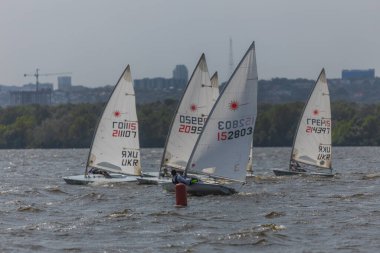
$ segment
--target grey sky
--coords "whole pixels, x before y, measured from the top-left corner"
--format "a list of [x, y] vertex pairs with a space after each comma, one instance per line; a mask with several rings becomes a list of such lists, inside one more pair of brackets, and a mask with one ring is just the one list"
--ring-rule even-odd
[[[380, 1], [375, 0], [223, 0], [95, 0], [0, 0], [0, 84], [19, 85], [35, 81], [32, 77], [24, 78], [23, 73], [33, 73], [38, 66], [41, 73], [72, 72], [73, 85], [98, 86], [115, 83], [126, 65], [130, 63], [133, 78], [154, 77], [172, 77], [172, 71], [176, 64], [185, 64], [191, 73], [201, 54], [205, 52], [210, 74], [217, 70], [222, 81], [228, 79], [229, 69], [229, 37], [233, 39], [234, 64], [237, 64], [251, 43], [255, 41], [256, 47], [259, 79], [268, 79], [276, 77], [316, 79], [322, 67], [325, 67], [328, 78], [339, 78], [342, 69], [360, 69], [375, 68], [378, 74], [380, 70]], [[41, 77], [41, 82], [56, 82], [56, 77]]]

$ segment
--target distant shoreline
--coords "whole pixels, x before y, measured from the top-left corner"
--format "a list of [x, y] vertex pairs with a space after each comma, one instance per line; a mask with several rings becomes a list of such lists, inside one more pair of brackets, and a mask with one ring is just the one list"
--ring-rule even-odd
[[[45, 106], [37, 105], [9, 107], [0, 109], [0, 149], [54, 149], [89, 148], [91, 144], [94, 130], [104, 106], [101, 102], [97, 104], [72, 104], [52, 106]], [[380, 146], [380, 104], [361, 104], [349, 102], [332, 102], [332, 138], [333, 146]], [[259, 104], [258, 115], [254, 132], [254, 147], [288, 147], [292, 145], [297, 123], [304, 105], [303, 101], [281, 104]], [[163, 148], [171, 120], [177, 105], [177, 100], [168, 99], [164, 101], [138, 105], [137, 109], [138, 113], [140, 145], [143, 148]]]

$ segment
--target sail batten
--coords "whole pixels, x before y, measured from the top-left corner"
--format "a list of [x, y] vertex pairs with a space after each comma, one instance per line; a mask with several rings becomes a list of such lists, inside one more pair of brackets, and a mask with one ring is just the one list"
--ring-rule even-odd
[[90, 150], [87, 166], [118, 173], [132, 175], [141, 175], [140, 153], [138, 123], [136, 109], [135, 96], [129, 64], [115, 86], [113, 91], [98, 123]]

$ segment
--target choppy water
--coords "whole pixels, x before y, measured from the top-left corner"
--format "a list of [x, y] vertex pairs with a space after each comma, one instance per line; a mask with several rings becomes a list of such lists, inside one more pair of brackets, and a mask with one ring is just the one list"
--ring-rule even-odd
[[[0, 188], [0, 252], [378, 252], [380, 244], [380, 147], [343, 148], [335, 147], [333, 165], [338, 175], [332, 179], [301, 177], [274, 177], [271, 168], [286, 168], [291, 148], [255, 148], [255, 172], [258, 177], [249, 181], [236, 196], [222, 196], [188, 197], [188, 208], [174, 208], [175, 196], [162, 191], [159, 186], [143, 186], [133, 183], [90, 186], [75, 186], [65, 184], [61, 177], [82, 173], [88, 150], [0, 150], [1, 183]], [[157, 171], [162, 149], [142, 149], [143, 168], [149, 171]]]

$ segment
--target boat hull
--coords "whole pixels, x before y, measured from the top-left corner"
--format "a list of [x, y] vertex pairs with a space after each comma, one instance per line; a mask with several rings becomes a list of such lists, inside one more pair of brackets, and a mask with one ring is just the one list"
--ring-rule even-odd
[[[149, 185], [156, 185], [164, 183], [172, 183], [172, 178], [170, 177], [164, 177], [158, 178], [158, 172], [145, 172], [144, 171], [143, 176], [137, 178], [138, 184]], [[189, 174], [189, 177], [192, 178], [196, 178], [199, 180], [207, 180], [208, 178], [201, 175], [199, 175]]]
[[130, 176], [119, 174], [110, 173], [111, 178], [107, 178], [102, 175], [90, 175], [86, 176], [82, 174], [82, 175], [63, 177], [64, 181], [68, 184], [75, 185], [84, 185], [96, 183], [99, 184], [115, 183], [132, 182], [136, 182], [137, 180], [137, 176]]
[[[112, 183], [132, 182], [136, 182], [138, 177], [140, 176], [127, 175], [115, 173], [110, 173], [111, 178], [107, 178], [102, 175], [98, 174], [90, 174], [86, 176], [84, 174], [80, 175], [63, 177], [64, 181], [68, 184], [75, 185], [85, 185], [93, 183], [103, 184]], [[143, 174], [144, 178], [148, 178], [153, 179], [158, 177], [158, 172], [144, 172]]]
[[330, 173], [326, 173], [312, 172], [301, 172], [285, 170], [273, 170], [274, 174], [277, 176], [292, 176], [297, 175], [312, 176], [329, 177], [334, 177], [334, 174]]
[[[190, 185], [186, 185], [187, 193], [191, 195], [199, 196], [212, 195], [230, 195], [238, 192], [234, 189], [223, 185], [216, 184], [200, 183]], [[162, 183], [162, 185], [163, 189], [169, 192], [175, 192], [175, 186], [172, 182], [168, 182], [166, 183]]]

